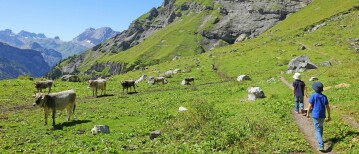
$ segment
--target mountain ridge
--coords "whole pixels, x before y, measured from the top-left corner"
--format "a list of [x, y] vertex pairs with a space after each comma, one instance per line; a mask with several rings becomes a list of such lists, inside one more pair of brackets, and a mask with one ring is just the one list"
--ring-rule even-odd
[[[255, 37], [275, 24], [286, 18], [286, 16], [297, 11], [311, 2], [311, 0], [287, 1], [265, 1], [261, 2], [243, 1], [232, 1], [220, 0], [216, 1], [208, 0], [165, 0], [163, 4], [157, 8], [153, 8], [147, 13], [141, 16], [130, 24], [129, 28], [110, 39], [98, 45], [78, 56], [62, 63], [60, 68], [54, 68], [60, 70], [65, 74], [71, 74], [75, 66], [80, 71], [88, 75], [92, 74], [114, 75], [118, 73], [125, 72], [135, 69], [140, 69], [146, 66], [151, 65], [170, 60], [175, 57], [188, 56], [206, 52], [218, 47], [224, 46]], [[106, 68], [110, 68], [111, 72], [103, 72]]]
[[0, 73], [5, 75], [1, 77], [1, 79], [14, 78], [18, 77], [20, 75], [30, 75], [34, 77], [41, 77], [45, 75], [50, 69], [50, 68], [43, 58], [40, 52], [30, 49], [20, 49], [1, 42], [0, 43], [0, 56], [3, 60], [0, 64], [1, 65], [5, 67], [2, 67], [7, 69], [2, 69], [0, 70], [7, 71], [9, 72], [2, 72]]

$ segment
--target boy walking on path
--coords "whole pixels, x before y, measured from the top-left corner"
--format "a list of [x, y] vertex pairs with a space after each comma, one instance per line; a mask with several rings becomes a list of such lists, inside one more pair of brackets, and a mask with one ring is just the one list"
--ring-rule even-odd
[[327, 120], [329, 121], [331, 120], [329, 103], [327, 98], [326, 95], [322, 94], [323, 89], [324, 85], [320, 82], [316, 82], [314, 83], [313, 83], [312, 87], [315, 92], [316, 93], [311, 94], [310, 98], [309, 99], [308, 111], [306, 116], [309, 118], [309, 111], [312, 110], [312, 116], [314, 125], [315, 133], [318, 143], [320, 151], [324, 151], [323, 132], [323, 124], [326, 117], [326, 113], [325, 111], [326, 109], [328, 113]]
[[306, 94], [305, 96], [308, 97], [307, 91], [305, 86], [306, 86], [304, 82], [300, 80], [301, 76], [300, 73], [295, 73], [293, 76], [293, 77], [295, 80], [293, 83], [293, 87], [294, 91], [293, 91], [295, 99], [295, 110], [297, 114], [300, 113], [302, 114], [304, 111], [304, 101], [303, 103], [304, 97], [304, 92], [305, 90]]

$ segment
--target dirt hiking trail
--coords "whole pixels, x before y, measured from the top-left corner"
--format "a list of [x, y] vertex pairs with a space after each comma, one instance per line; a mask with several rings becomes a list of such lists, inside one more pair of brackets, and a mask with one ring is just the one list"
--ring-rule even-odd
[[[317, 150], [318, 148], [318, 143], [315, 136], [314, 126], [313, 125], [312, 118], [308, 118], [302, 114], [296, 114], [294, 108], [291, 112], [293, 118], [297, 125], [299, 129], [303, 134], [305, 138], [308, 142], [313, 152], [320, 153], [325, 153], [334, 154], [333, 150], [332, 152], [333, 145], [332, 143], [328, 143], [325, 137], [326, 136], [325, 131], [325, 122], [324, 125], [324, 132], [323, 137], [325, 144], [325, 151], [322, 152]], [[280, 77], [280, 80], [285, 84], [292, 90], [293, 90], [292, 84], [287, 81], [284, 77]], [[305, 97], [304, 100], [304, 107], [305, 109], [308, 105], [308, 98]], [[294, 98], [293, 100], [293, 107], [294, 105]]]

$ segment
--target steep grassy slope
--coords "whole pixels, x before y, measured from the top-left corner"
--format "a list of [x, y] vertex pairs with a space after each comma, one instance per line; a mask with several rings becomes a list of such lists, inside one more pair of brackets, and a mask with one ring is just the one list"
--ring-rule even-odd
[[[78, 95], [77, 106], [73, 122], [65, 122], [65, 113], [59, 113], [57, 117], [57, 130], [51, 130], [51, 126], [43, 126], [43, 114], [40, 109], [31, 107], [32, 101], [31, 95], [35, 92], [32, 81], [20, 80], [8, 80], [0, 82], [0, 88], [6, 89], [0, 95], [1, 109], [0, 122], [0, 152], [7, 153], [22, 152], [26, 153], [43, 152], [64, 153], [68, 152], [101, 153], [221, 153], [314, 153], [294, 123], [290, 113], [294, 105], [291, 91], [276, 77], [283, 76], [290, 80], [292, 75], [280, 73], [287, 70], [286, 63], [292, 58], [299, 55], [308, 55], [315, 64], [330, 60], [334, 66], [324, 67], [303, 73], [303, 78], [309, 87], [308, 78], [316, 75], [325, 86], [334, 86], [344, 82], [351, 85], [345, 88], [332, 88], [323, 92], [328, 96], [332, 109], [332, 121], [325, 123], [324, 140], [332, 145], [333, 151], [339, 153], [359, 153], [358, 130], [346, 121], [350, 116], [351, 121], [359, 122], [357, 93], [358, 89], [358, 55], [350, 44], [352, 39], [358, 37], [359, 10], [350, 10], [354, 5], [358, 5], [358, 1], [314, 1], [311, 5], [290, 17], [261, 36], [233, 46], [223, 48], [197, 56], [187, 57], [154, 65], [143, 71], [135, 71], [116, 76], [108, 84], [108, 94], [114, 94], [114, 96], [95, 98], [90, 97], [91, 93], [86, 87], [86, 83], [69, 83], [57, 81], [54, 91], [69, 89], [75, 89]], [[141, 81], [135, 94], [123, 94], [119, 84], [121, 80], [138, 78], [142, 74], [157, 76], [161, 72], [178, 68], [186, 71], [173, 76], [167, 85], [149, 85]], [[264, 91], [267, 97], [253, 102], [246, 101], [247, 89], [251, 86], [260, 86]], [[90, 131], [94, 124], [110, 125], [111, 134], [90, 135]], [[195, 86], [180, 86], [181, 79], [189, 76], [196, 77]], [[240, 74], [251, 75], [252, 81], [242, 82], [232, 81]], [[160, 129], [163, 134], [158, 138], [150, 141], [149, 132]], [[307, 29], [324, 22], [327, 24], [313, 32], [307, 33]], [[189, 108], [187, 112], [177, 112], [179, 106]], [[300, 44], [306, 45], [307, 50], [296, 50]], [[218, 72], [211, 71], [211, 64], [218, 66]], [[303, 19], [305, 23], [297, 20], [302, 16], [311, 17]], [[266, 82], [271, 77], [275, 77], [275, 82]]]

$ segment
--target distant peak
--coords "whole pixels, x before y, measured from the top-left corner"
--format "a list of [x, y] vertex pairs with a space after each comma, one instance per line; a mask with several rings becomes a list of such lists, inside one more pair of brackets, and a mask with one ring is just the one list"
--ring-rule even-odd
[[89, 28], [88, 28], [84, 31], [94, 31], [95, 29], [91, 27]]
[[54, 39], [59, 40], [60, 40], [60, 37], [59, 36], [55, 36]]
[[46, 37], [43, 33], [39, 33], [39, 34], [29, 32], [22, 30], [18, 33], [18, 35], [23, 37], [38, 38], [46, 38]]

